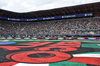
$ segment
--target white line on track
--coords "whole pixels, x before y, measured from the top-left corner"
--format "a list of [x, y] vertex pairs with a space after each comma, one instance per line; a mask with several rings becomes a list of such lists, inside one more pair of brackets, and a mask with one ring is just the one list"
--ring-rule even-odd
[[23, 63], [19, 63], [13, 66], [49, 66], [49, 64], [29, 64]]
[[100, 59], [100, 54], [73, 54], [74, 57], [99, 57]]

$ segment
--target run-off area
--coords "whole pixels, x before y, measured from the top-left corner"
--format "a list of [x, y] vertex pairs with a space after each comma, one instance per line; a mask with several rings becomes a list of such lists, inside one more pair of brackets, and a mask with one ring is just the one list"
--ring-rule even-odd
[[0, 53], [3, 53], [0, 56], [0, 65], [6, 66], [4, 65], [13, 66], [18, 66], [23, 65], [25, 66], [30, 65], [30, 66], [35, 64], [36, 66], [36, 64], [41, 66], [41, 65], [46, 66], [44, 65], [49, 66], [61, 66], [66, 65], [70, 66], [74, 65], [78, 66], [82, 65], [80, 66], [90, 66], [94, 65], [96, 66], [100, 65], [100, 44], [99, 42], [95, 43], [97, 42], [87, 42], [71, 41], [34, 41], [36, 42], [32, 41], [34, 42], [0, 42]]

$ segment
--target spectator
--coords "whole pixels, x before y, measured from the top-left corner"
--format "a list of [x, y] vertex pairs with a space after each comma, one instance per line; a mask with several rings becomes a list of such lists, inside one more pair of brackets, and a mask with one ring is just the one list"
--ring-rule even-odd
[[52, 34], [50, 35], [55, 34], [89, 34], [90, 32], [94, 32], [94, 34], [100, 34], [100, 18], [85, 18], [83, 19], [75, 19], [61, 20], [51, 21], [37, 22], [30, 22], [32, 23], [27, 22], [23, 23], [25, 22], [21, 23], [23, 22], [5, 22], [1, 21], [0, 24], [0, 34]]

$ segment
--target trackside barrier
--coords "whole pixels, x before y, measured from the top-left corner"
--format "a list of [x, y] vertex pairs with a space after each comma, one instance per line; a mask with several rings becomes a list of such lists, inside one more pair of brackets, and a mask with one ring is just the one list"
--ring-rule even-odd
[[85, 38], [85, 40], [89, 38], [85, 37], [84, 40]]
[[59, 38], [57, 39], [59, 40], [66, 40], [66, 37], [61, 37]]
[[27, 37], [30, 39], [32, 39], [32, 37]]
[[10, 37], [13, 39], [15, 39], [15, 37]]
[[[58, 38], [58, 40], [64, 40], [64, 38]], [[66, 39], [66, 38], [65, 37], [65, 39]]]
[[85, 40], [89, 38], [84, 37], [86, 38], [81, 38], [83, 37], [79, 38], [76, 39], [80, 40]]
[[95, 40], [100, 38], [88, 38], [88, 40]]
[[18, 38], [16, 37], [2, 37], [4, 38], [1, 37], [0, 39], [35, 39], [33, 40], [37, 39], [41, 39], [52, 40], [100, 40], [100, 38], [98, 37], [58, 37], [60, 38], [56, 37], [38, 37], [34, 38], [30, 37], [25, 37], [27, 38], [23, 37]]
[[56, 37], [53, 37], [49, 38], [49, 40], [58, 40], [58, 38]]
[[66, 40], [66, 37], [63, 37], [63, 40]]
[[77, 39], [77, 37], [72, 37], [72, 39]]
[[95, 38], [98, 39], [100, 38]]
[[4, 37], [4, 39], [7, 39], [7, 37]]
[[37, 37], [37, 39], [45, 39], [45, 37]]
[[24, 39], [24, 37], [21, 37], [21, 39]]
[[69, 40], [73, 40], [73, 38], [71, 37], [65, 39]]

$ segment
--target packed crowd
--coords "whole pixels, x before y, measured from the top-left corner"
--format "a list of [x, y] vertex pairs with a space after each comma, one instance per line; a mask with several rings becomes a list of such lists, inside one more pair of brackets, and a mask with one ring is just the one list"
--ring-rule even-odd
[[6, 22], [0, 21], [0, 34], [32, 34], [30, 35], [37, 34], [51, 34], [49, 35], [58, 34], [91, 34], [89, 33], [96, 34], [100, 34], [100, 18], [83, 18], [81, 19], [72, 19], [62, 20], [58, 20], [39, 22]]

